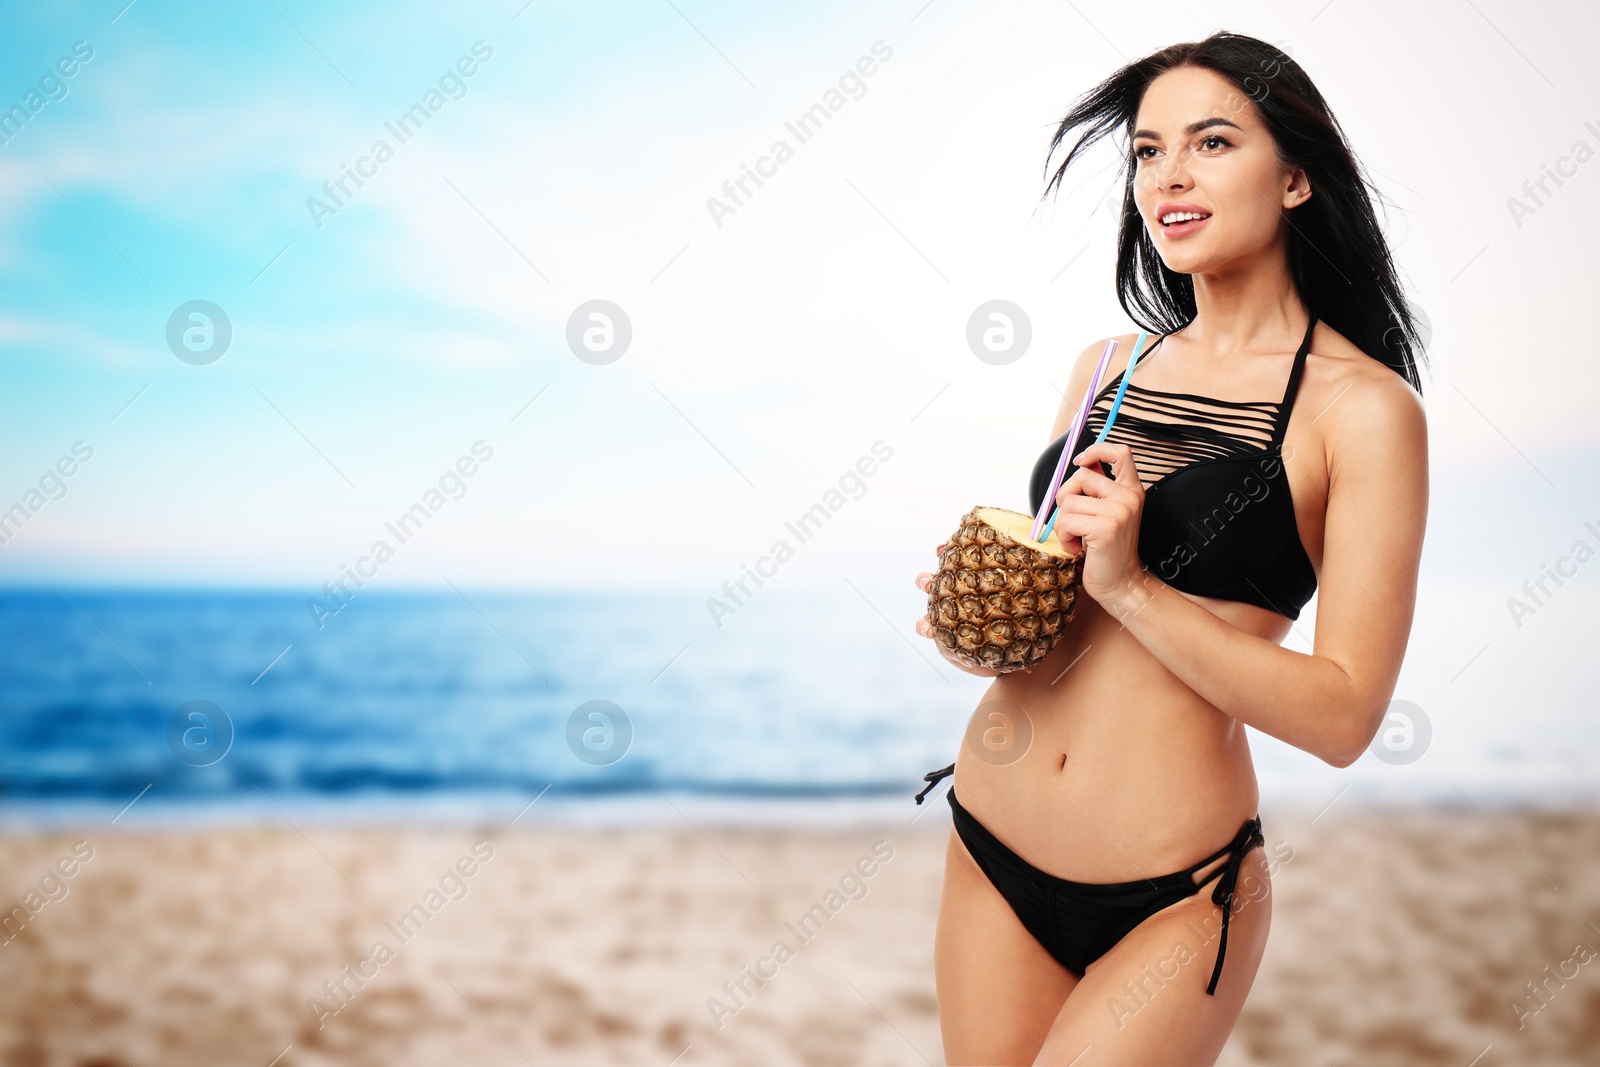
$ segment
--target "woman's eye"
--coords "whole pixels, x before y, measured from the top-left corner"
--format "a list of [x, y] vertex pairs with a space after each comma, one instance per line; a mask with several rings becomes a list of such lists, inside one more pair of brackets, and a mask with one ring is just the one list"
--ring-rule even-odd
[[1209, 145], [1213, 142], [1216, 142], [1218, 146], [1231, 146], [1230, 142], [1219, 135], [1211, 135], [1201, 140], [1202, 147]]
[[1136, 160], [1142, 160], [1150, 158], [1143, 154], [1147, 149], [1153, 151], [1155, 146], [1145, 145], [1135, 149], [1133, 154]]

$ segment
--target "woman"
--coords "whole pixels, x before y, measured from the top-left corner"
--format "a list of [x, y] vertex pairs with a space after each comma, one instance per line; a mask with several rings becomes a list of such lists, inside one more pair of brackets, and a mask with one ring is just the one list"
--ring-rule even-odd
[[[1413, 356], [1421, 347], [1358, 167], [1320, 93], [1288, 55], [1252, 37], [1221, 33], [1136, 60], [1091, 92], [1062, 121], [1050, 148], [1086, 129], [1046, 188], [1047, 196], [1084, 146], [1115, 132], [1128, 152], [1117, 283], [1125, 311], [1154, 323], [1106, 440], [1094, 444], [1138, 335], [1123, 335], [1073, 452], [1076, 466], [1057, 494], [1054, 537], [1084, 560], [1077, 613], [1055, 650], [1033, 669], [996, 676], [952, 767], [928, 775], [929, 789], [953, 769], [951, 832], [936, 937], [936, 986], [949, 1064], [1213, 1065], [1249, 993], [1269, 935], [1272, 851], [1264, 846], [1246, 725], [1344, 768], [1361, 755], [1381, 724], [1408, 641], [1426, 513], [1426, 428]], [[1105, 342], [1096, 340], [1079, 355], [1031, 488], [1036, 509]], [[1279, 646], [1320, 583], [1312, 654]]]

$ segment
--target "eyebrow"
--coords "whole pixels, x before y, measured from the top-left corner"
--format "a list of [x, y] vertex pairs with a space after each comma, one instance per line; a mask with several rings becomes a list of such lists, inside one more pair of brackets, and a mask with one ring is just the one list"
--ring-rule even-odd
[[[1192, 123], [1185, 129], [1185, 133], [1190, 136], [1203, 130], [1215, 126], [1226, 126], [1243, 131], [1237, 124], [1223, 117], [1216, 116]], [[1133, 132], [1132, 139], [1146, 138], [1161, 141], [1160, 135], [1154, 131], [1141, 129]]]

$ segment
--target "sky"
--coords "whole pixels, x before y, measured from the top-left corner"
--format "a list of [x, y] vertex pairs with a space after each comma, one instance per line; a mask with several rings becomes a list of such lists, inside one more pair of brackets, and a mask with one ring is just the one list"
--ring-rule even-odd
[[[1600, 28], [1595, 10], [1380, 4], [1355, 0], [1194, 4], [722, 3], [705, 0], [419, 4], [68, 2], [8, 8], [0, 38], [0, 512], [29, 512], [0, 542], [0, 586], [274, 588], [316, 596], [356, 568], [371, 590], [662, 588], [709, 603], [781, 540], [792, 550], [766, 584], [875, 612], [906, 636], [926, 601], [911, 581], [972, 505], [1026, 508], [1026, 479], [1052, 425], [1073, 357], [1097, 339], [1134, 330], [1114, 299], [1116, 149], [1102, 145], [1041, 205], [1049, 134], [1077, 96], [1136, 55], [1226, 28], [1278, 43], [1308, 69], [1383, 197], [1385, 228], [1410, 300], [1427, 320], [1430, 515], [1411, 643], [1396, 695], [1433, 715], [1443, 744], [1475, 755], [1443, 764], [1486, 789], [1498, 773], [1581, 780], [1575, 754], [1593, 749], [1595, 571], [1600, 570], [1599, 375], [1585, 328], [1595, 286], [1590, 213], [1600, 167], [1600, 77], [1585, 50]], [[973, 312], [998, 299], [1024, 310], [1030, 345], [1010, 363], [980, 360], [966, 341]], [[1315, 598], [1284, 644], [1314, 648]], [[828, 520], [801, 539], [790, 528], [819, 505]], [[794, 132], [821, 104], [826, 122]]]
[[[1580, 46], [1595, 13], [1467, 12], [1446, 26], [1410, 7], [1334, 4], [961, 5], [950, 3], [743, 5], [682, 0], [629, 3], [196, 4], [117, 0], [13, 9], [0, 40], [0, 105], [46, 100], [0, 147], [0, 508], [43, 502], [0, 548], [0, 581], [29, 584], [319, 587], [389, 540], [385, 587], [719, 586], [772, 547], [796, 518], [838, 489], [847, 501], [783, 569], [796, 588], [849, 575], [899, 589], [974, 503], [1023, 508], [1025, 479], [1053, 419], [1072, 358], [1094, 339], [1133, 329], [1113, 298], [1112, 154], [1088, 158], [1052, 203], [1040, 205], [1048, 135], [1076, 96], [1135, 54], [1225, 27], [1279, 42], [1310, 70], [1390, 205], [1387, 225], [1410, 297], [1432, 326], [1427, 402], [1433, 479], [1424, 584], [1478, 588], [1484, 617], [1582, 537], [1600, 547], [1594, 403], [1599, 376], [1580, 330], [1595, 274], [1583, 233], [1600, 163], [1571, 161], [1577, 141], [1600, 150], [1600, 96]], [[968, 316], [994, 298], [1022, 306], [1033, 326], [1029, 350], [1005, 366], [977, 360], [965, 342]], [[631, 338], [605, 363], [574, 354], [592, 300], [622, 309]], [[221, 309], [232, 340], [195, 355], [182, 342], [193, 300]], [[1509, 201], [1556, 166], [1569, 174], [1530, 214]], [[801, 144], [788, 127], [832, 92], [842, 104]], [[385, 531], [420, 502], [431, 516], [403, 545]], [[769, 175], [730, 211], [724, 187], [760, 165]], [[419, 102], [427, 118], [402, 141], [390, 127]], [[875, 448], [887, 455], [868, 477], [848, 475]]]

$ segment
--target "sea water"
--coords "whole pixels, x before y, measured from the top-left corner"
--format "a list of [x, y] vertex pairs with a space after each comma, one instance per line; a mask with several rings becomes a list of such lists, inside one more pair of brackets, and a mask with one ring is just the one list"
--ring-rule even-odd
[[[350, 818], [767, 822], [921, 818], [913, 797], [925, 772], [952, 762], [968, 719], [989, 683], [952, 668], [912, 629], [923, 599], [908, 583], [905, 592], [851, 583], [819, 591], [761, 590], [732, 617], [709, 614], [706, 591], [505, 593], [475, 589], [360, 594], [336, 615], [317, 617], [301, 592], [28, 587], [0, 592], [0, 819], [31, 824], [61, 819], [156, 820]], [[1406, 767], [1371, 758], [1341, 770], [1251, 730], [1265, 802], [1311, 808], [1378, 797], [1405, 802], [1496, 802], [1582, 793], [1592, 777], [1575, 753], [1593, 745], [1593, 718], [1578, 708], [1539, 718], [1539, 732], [1496, 726], [1491, 662], [1453, 691], [1443, 676], [1466, 656], [1444, 649], [1430, 696], [1434, 750]]]

